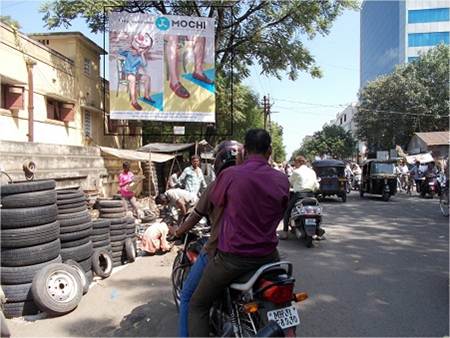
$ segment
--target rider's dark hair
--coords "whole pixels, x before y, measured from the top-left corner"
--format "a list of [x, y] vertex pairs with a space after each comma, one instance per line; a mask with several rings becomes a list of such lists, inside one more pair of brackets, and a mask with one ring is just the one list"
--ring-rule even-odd
[[158, 204], [165, 204], [167, 200], [167, 198], [165, 194], [163, 193], [161, 194], [159, 194], [155, 199], [155, 203]]
[[251, 129], [246, 132], [245, 138], [245, 148], [248, 153], [259, 154], [266, 154], [270, 147], [271, 143], [271, 138], [269, 134], [266, 130], [262, 129]]

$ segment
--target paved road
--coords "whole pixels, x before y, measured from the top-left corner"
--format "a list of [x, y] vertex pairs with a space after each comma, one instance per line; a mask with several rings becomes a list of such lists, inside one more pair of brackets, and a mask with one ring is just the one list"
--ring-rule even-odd
[[[324, 226], [327, 231], [327, 240], [316, 243], [316, 248], [309, 249], [293, 238], [280, 244], [281, 255], [294, 263], [297, 290], [306, 290], [311, 298], [299, 304], [302, 324], [297, 334], [301, 336], [448, 336], [449, 309], [448, 246], [449, 239], [448, 220], [440, 215], [437, 200], [424, 200], [414, 197], [397, 196], [387, 204], [376, 197], [360, 199], [356, 193], [352, 193], [345, 204], [337, 200], [330, 199], [322, 203], [324, 211]], [[7, 320], [15, 337], [33, 336], [175, 336], [177, 332], [177, 315], [172, 301], [169, 274], [175, 251], [163, 256], [145, 257], [115, 273], [109, 278], [93, 286], [75, 311], [63, 317], [38, 319], [34, 318]]]
[[449, 239], [448, 218], [444, 218], [440, 213], [437, 200], [427, 200], [399, 195], [386, 203], [375, 197], [360, 199], [359, 194], [352, 192], [346, 204], [330, 198], [322, 204], [324, 211], [324, 226], [327, 231], [327, 240], [319, 242], [315, 248], [307, 249], [293, 239], [281, 244], [282, 255], [295, 262], [295, 272], [298, 288], [309, 292], [310, 298], [299, 306], [302, 324], [298, 334], [302, 336], [442, 336], [449, 334], [449, 305], [448, 248]]

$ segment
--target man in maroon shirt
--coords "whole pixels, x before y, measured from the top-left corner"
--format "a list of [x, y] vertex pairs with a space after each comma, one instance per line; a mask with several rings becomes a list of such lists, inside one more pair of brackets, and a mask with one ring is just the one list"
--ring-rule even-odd
[[239, 277], [264, 265], [279, 260], [278, 253], [276, 247], [278, 242], [276, 230], [287, 206], [289, 195], [289, 184], [287, 176], [271, 167], [268, 163], [271, 152], [271, 138], [267, 131], [260, 129], [252, 129], [247, 132], [245, 138], [245, 146], [246, 160], [242, 165], [228, 168], [219, 175], [210, 194], [213, 205], [224, 208], [221, 224], [217, 254], [208, 264], [204, 272], [201, 280], [191, 300], [189, 318], [190, 337], [209, 337], [209, 311], [213, 301], [220, 297], [226, 287]]

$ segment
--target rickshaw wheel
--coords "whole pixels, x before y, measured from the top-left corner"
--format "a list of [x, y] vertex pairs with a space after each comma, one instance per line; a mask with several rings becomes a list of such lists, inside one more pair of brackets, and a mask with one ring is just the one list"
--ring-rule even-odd
[[342, 202], [345, 203], [347, 199], [347, 194], [345, 193], [341, 195]]
[[361, 198], [364, 197], [364, 191], [360, 190], [360, 196]]
[[388, 201], [390, 197], [390, 194], [388, 192], [384, 192], [386, 193], [383, 193], [382, 197], [383, 201]]

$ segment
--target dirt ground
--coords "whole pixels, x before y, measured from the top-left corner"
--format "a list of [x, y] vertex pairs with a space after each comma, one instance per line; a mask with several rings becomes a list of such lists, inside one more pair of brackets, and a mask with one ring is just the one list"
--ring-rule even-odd
[[78, 307], [72, 312], [64, 316], [51, 318], [43, 314], [22, 318], [8, 319], [7, 323], [13, 337], [86, 337], [101, 336], [114, 337], [177, 336], [177, 325], [178, 315], [172, 299], [170, 276], [171, 267], [176, 253], [175, 247], [166, 255], [140, 257], [133, 263], [117, 268], [109, 278], [93, 283], [88, 293], [84, 296]]

